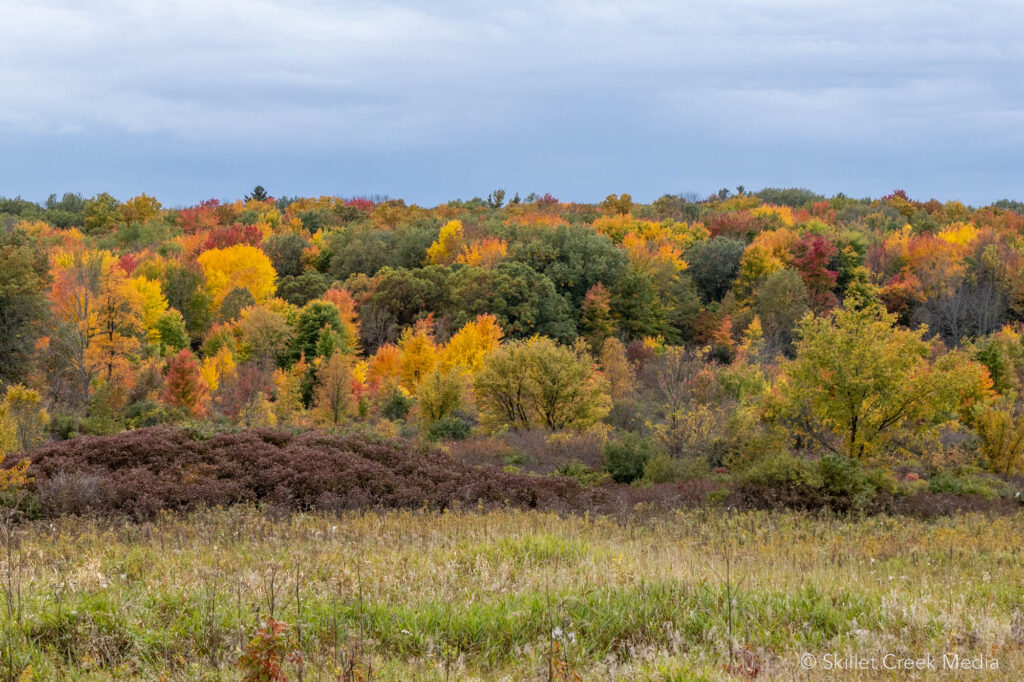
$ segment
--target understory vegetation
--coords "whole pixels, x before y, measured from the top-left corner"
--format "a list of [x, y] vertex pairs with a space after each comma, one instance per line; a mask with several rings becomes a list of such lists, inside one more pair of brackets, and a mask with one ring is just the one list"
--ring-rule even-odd
[[[677, 460], [652, 449], [649, 442], [603, 443], [592, 434], [570, 437], [532, 432], [500, 439], [465, 440], [445, 452], [434, 445], [356, 433], [341, 435], [318, 431], [259, 429], [221, 432], [173, 427], [154, 427], [108, 436], [86, 436], [49, 445], [31, 453], [27, 470], [32, 476], [4, 491], [2, 499], [19, 518], [56, 518], [69, 513], [148, 521], [162, 511], [185, 511], [254, 503], [281, 511], [376, 509], [420, 509], [511, 508], [578, 513], [630, 514], [637, 504], [661, 510], [698, 507], [758, 509], [790, 508], [851, 513], [885, 513], [928, 518], [968, 510], [1004, 515], [1021, 510], [1012, 485], [997, 477], [970, 468], [939, 472], [927, 482], [910, 472], [899, 482], [887, 475], [869, 475], [850, 460], [828, 455], [816, 462], [784, 454], [758, 459], [756, 464], [734, 473], [722, 467], [710, 472], [702, 459]], [[616, 483], [642, 475], [635, 486]]]

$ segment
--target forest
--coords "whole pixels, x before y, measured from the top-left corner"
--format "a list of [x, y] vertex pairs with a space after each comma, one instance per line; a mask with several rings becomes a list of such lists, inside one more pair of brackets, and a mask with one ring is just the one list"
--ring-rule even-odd
[[1024, 204], [1007, 200], [976, 209], [955, 201], [913, 201], [901, 190], [879, 199], [827, 198], [803, 189], [723, 190], [707, 198], [666, 195], [647, 205], [614, 193], [599, 204], [562, 203], [549, 194], [507, 197], [505, 191], [426, 208], [389, 198], [271, 197], [259, 185], [244, 199], [168, 209], [146, 193], [120, 202], [109, 194], [52, 196], [43, 204], [0, 198], [0, 447], [11, 489], [33, 478], [27, 453], [76, 438], [175, 425], [207, 434], [271, 427], [292, 432], [314, 429], [431, 445], [468, 464], [572, 477], [584, 486], [722, 483], [776, 488], [785, 504], [863, 507], [875, 498], [952, 493], [992, 501], [1017, 499], [1024, 462], [1024, 240]]

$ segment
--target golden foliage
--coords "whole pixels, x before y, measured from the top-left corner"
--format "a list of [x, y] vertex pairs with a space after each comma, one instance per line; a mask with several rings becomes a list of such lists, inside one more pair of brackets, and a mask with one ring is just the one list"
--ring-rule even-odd
[[207, 289], [216, 306], [220, 305], [227, 294], [235, 288], [243, 288], [249, 291], [256, 303], [262, 303], [274, 295], [275, 287], [276, 273], [267, 255], [259, 249], [249, 245], [239, 244], [230, 247], [209, 249], [198, 256], [197, 261], [202, 268], [207, 282]]

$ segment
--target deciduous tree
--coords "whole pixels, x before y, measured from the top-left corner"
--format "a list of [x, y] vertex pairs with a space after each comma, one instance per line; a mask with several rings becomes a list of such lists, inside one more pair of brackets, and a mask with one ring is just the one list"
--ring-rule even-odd
[[188, 349], [183, 349], [172, 358], [169, 363], [161, 398], [166, 404], [179, 408], [188, 414], [198, 416], [205, 413], [209, 390], [200, 373], [199, 365], [194, 356]]
[[276, 274], [269, 258], [258, 248], [247, 245], [237, 245], [226, 248], [206, 250], [196, 260], [202, 268], [206, 279], [206, 288], [218, 308], [229, 292], [236, 288], [244, 288], [250, 293], [256, 303], [262, 303], [274, 294]]
[[795, 417], [794, 423], [826, 449], [862, 460], [885, 452], [886, 446], [894, 444], [899, 436], [918, 438], [929, 428], [956, 417], [966, 407], [985, 398], [991, 391], [991, 380], [983, 366], [960, 355], [948, 354], [933, 362], [930, 343], [923, 339], [924, 329], [910, 330], [897, 327], [893, 316], [876, 304], [859, 306], [855, 304], [822, 317], [807, 317], [801, 322], [795, 360], [786, 364], [778, 392], [780, 413]]

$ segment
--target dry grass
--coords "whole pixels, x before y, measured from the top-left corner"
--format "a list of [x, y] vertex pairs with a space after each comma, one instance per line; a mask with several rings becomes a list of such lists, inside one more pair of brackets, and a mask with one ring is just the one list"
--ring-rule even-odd
[[526, 512], [406, 512], [290, 515], [276, 519], [245, 507], [184, 515], [165, 515], [152, 524], [126, 525], [71, 518], [16, 527], [10, 560], [1, 574], [11, 607], [0, 644], [0, 675], [19, 674], [30, 664], [36, 679], [238, 679], [235, 661], [264, 614], [292, 623], [304, 659], [303, 680], [338, 680], [341, 668], [357, 668], [377, 679], [547, 679], [552, 671], [588, 679], [741, 679], [725, 670], [730, 661], [756, 663], [760, 679], [914, 679], [907, 674], [802, 671], [799, 653], [920, 656], [950, 651], [998, 658], [999, 672], [946, 673], [952, 679], [1021, 679], [1024, 675], [1024, 516], [994, 518], [972, 515], [926, 522], [877, 516], [858, 521], [785, 513], [680, 512], [670, 516], [636, 512], [627, 521]]

